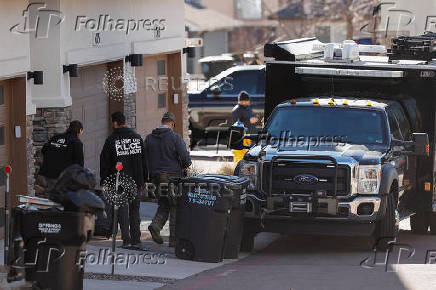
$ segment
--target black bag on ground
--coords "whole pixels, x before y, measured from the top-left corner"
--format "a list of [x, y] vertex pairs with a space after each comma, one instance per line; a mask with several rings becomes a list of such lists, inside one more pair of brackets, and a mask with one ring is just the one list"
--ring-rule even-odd
[[103, 201], [91, 191], [96, 185], [96, 179], [94, 174], [89, 169], [76, 165], [72, 165], [63, 171], [57, 181], [53, 189], [49, 193], [49, 199], [62, 205], [63, 205], [66, 211], [75, 211], [95, 213], [104, 211], [105, 205]]
[[[59, 177], [55, 185], [50, 194], [53, 195], [60, 192], [76, 191], [80, 189], [92, 189], [96, 187], [96, 179], [95, 174], [88, 169], [80, 166], [76, 164], [74, 164], [64, 170]], [[51, 195], [50, 199], [53, 197]]]

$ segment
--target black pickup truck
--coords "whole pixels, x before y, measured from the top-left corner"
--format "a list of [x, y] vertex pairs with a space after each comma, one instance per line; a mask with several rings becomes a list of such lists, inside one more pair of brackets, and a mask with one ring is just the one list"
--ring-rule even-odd
[[242, 139], [247, 138], [253, 140], [253, 144], [235, 170], [236, 175], [248, 177], [251, 182], [247, 198], [242, 250], [252, 250], [255, 235], [260, 232], [273, 232], [285, 234], [372, 236], [378, 241], [378, 247], [386, 248], [398, 232], [399, 221], [410, 216], [412, 232], [419, 234], [427, 233], [429, 227], [432, 234], [436, 234], [435, 171], [435, 159], [436, 65], [429, 60], [414, 60], [416, 55], [407, 60], [407, 54], [397, 58], [393, 52], [386, 56], [374, 56], [376, 52], [384, 52], [381, 46], [364, 46], [346, 42], [339, 45], [323, 44], [315, 39], [304, 39], [265, 45], [265, 56], [276, 58], [266, 63], [265, 116], [268, 120], [264, 129], [255, 135], [243, 135], [243, 130], [237, 127], [231, 127], [229, 144], [232, 149], [243, 149]]

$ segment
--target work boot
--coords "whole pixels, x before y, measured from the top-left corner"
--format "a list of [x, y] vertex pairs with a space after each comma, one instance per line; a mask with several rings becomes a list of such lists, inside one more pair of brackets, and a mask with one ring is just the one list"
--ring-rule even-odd
[[156, 226], [152, 224], [151, 223], [148, 227], [149, 232], [150, 231], [153, 241], [158, 244], [163, 244], [163, 238], [161, 237], [159, 228]]
[[130, 249], [135, 250], [144, 251], [148, 251], [148, 249], [143, 243], [139, 242], [140, 243], [132, 244], [130, 248]]
[[124, 249], [128, 249], [132, 246], [131, 245], [129, 242], [125, 242], [123, 241], [122, 245], [119, 247]]

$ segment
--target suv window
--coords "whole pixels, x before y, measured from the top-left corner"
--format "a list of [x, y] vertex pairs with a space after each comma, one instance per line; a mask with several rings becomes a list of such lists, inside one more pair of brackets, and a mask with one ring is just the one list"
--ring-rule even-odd
[[231, 95], [238, 95], [242, 91], [246, 91], [249, 95], [257, 94], [257, 90], [259, 74], [259, 71], [255, 70], [246, 70], [244, 71], [236, 71], [232, 73], [222, 80], [219, 85], [222, 91], [222, 96]]
[[396, 103], [392, 103], [389, 107], [389, 110], [393, 116], [394, 116], [397, 121], [401, 137], [400, 139], [403, 140], [410, 140], [411, 136], [411, 127], [409, 122], [403, 109], [400, 104]]

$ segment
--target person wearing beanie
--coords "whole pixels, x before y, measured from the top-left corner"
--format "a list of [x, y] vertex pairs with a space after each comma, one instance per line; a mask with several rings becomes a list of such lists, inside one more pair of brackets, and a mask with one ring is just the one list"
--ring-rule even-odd
[[232, 113], [232, 124], [238, 121], [242, 122], [247, 129], [248, 129], [248, 133], [255, 133], [256, 124], [259, 120], [254, 114], [252, 109], [250, 106], [250, 97], [248, 93], [244, 91], [241, 91], [238, 97], [238, 104], [233, 108]]

